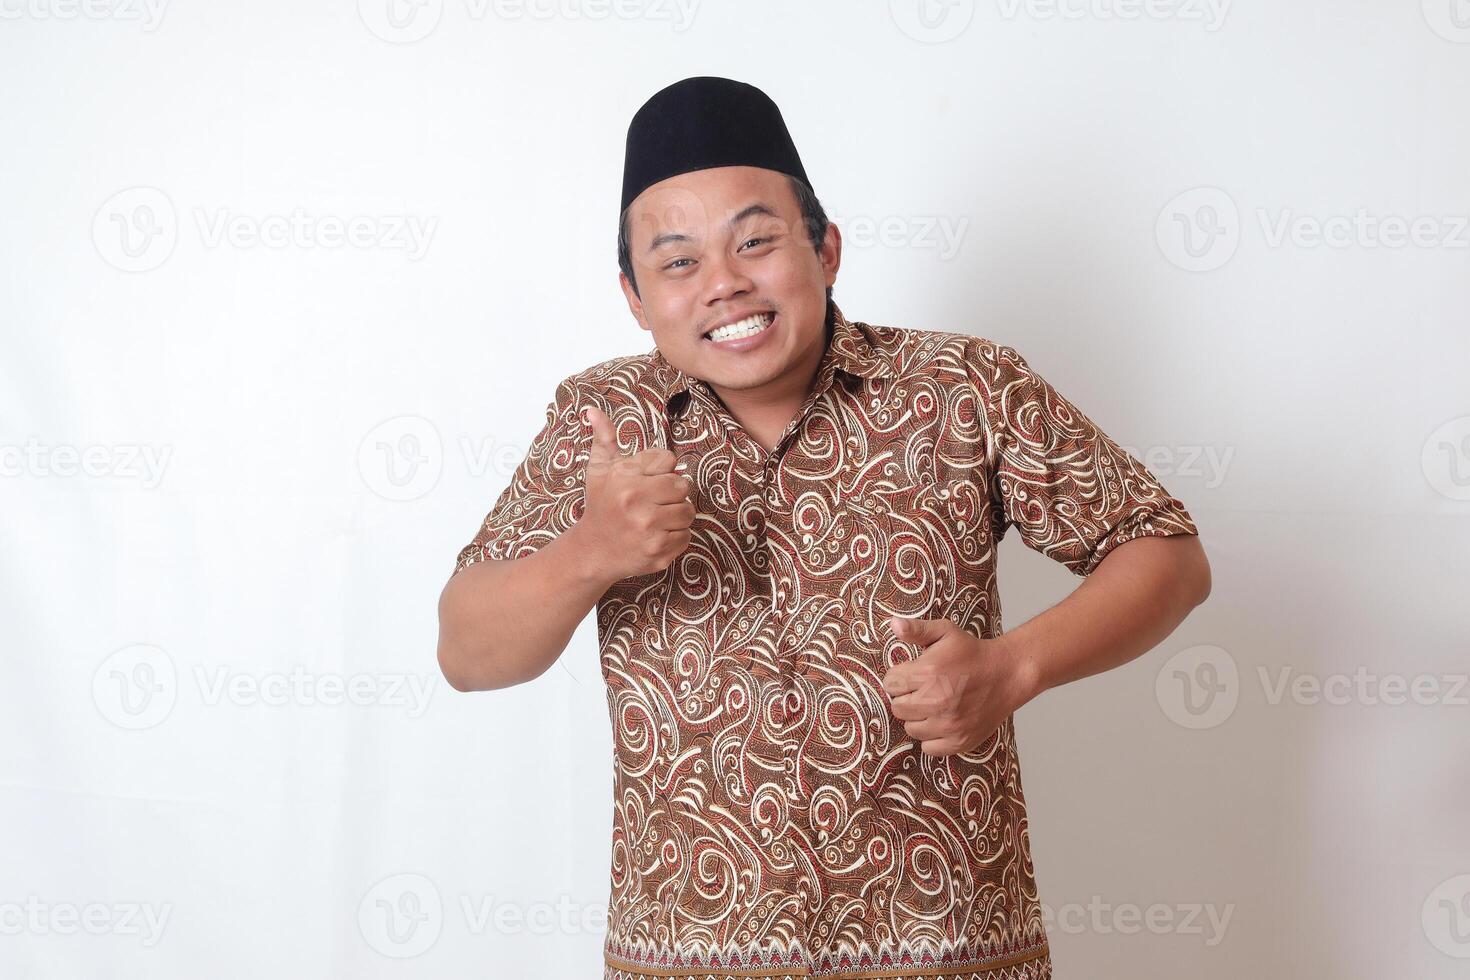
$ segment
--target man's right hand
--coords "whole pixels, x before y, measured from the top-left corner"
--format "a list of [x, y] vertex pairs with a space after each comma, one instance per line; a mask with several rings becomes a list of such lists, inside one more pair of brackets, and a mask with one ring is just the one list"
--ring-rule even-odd
[[670, 450], [655, 448], [629, 455], [620, 452], [611, 422], [599, 408], [589, 406], [583, 413], [594, 434], [584, 476], [584, 510], [578, 524], [597, 562], [613, 580], [665, 570], [689, 544], [696, 509], [690, 498], [691, 482], [674, 468], [679, 458]]

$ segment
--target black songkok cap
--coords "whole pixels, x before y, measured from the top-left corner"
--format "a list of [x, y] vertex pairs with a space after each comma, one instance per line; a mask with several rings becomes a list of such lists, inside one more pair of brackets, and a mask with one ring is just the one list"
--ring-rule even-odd
[[811, 186], [778, 107], [764, 92], [752, 85], [722, 77], [699, 76], [682, 79], [657, 92], [635, 113], [627, 132], [620, 213], [646, 188], [671, 176], [702, 169], [741, 165], [769, 169], [796, 177]]

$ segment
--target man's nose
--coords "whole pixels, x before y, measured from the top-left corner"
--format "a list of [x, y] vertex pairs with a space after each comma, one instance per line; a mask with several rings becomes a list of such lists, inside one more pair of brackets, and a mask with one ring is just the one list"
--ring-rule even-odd
[[722, 252], [706, 258], [704, 270], [706, 276], [705, 291], [707, 303], [717, 302], [750, 292], [753, 287], [753, 282], [741, 268], [737, 260]]

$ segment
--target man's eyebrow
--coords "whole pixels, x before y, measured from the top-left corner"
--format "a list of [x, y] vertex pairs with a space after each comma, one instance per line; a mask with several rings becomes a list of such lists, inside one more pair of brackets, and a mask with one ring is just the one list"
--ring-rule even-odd
[[[757, 202], [747, 206], [728, 220], [727, 227], [733, 228], [754, 215], [762, 215], [770, 217], [778, 217], [774, 209], [763, 203]], [[646, 252], [652, 252], [667, 244], [679, 242], [687, 242], [691, 240], [690, 236], [677, 232], [666, 232], [655, 236]]]

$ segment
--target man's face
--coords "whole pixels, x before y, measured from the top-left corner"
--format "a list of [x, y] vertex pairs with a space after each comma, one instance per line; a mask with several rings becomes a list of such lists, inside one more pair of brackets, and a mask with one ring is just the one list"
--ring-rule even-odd
[[[840, 259], [840, 235], [831, 224], [819, 251], [808, 241], [798, 203], [785, 174], [763, 168], [735, 166], [706, 169], [675, 176], [646, 188], [630, 205], [628, 217], [629, 251], [639, 291], [636, 296], [625, 276], [619, 277], [631, 311], [669, 362], [688, 374], [727, 389], [755, 389], [783, 379], [792, 372], [813, 369], [825, 341], [826, 287], [834, 283]], [[726, 339], [708, 337], [711, 329], [755, 313], [763, 314], [760, 332]]]

